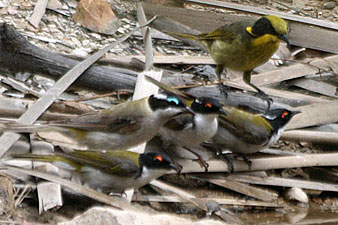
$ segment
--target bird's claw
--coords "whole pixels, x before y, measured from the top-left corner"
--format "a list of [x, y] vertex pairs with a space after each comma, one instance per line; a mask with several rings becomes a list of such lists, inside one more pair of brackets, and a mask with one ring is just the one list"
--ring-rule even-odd
[[203, 156], [197, 155], [198, 158], [197, 159], [193, 159], [193, 161], [197, 161], [200, 165], [203, 169], [204, 168], [206, 173], [208, 172], [209, 164], [201, 157]]
[[258, 97], [263, 100], [266, 101], [268, 106], [266, 111], [268, 111], [270, 109], [273, 102], [273, 99], [268, 95], [264, 92], [260, 90], [257, 91], [259, 92], [256, 92], [255, 96]]

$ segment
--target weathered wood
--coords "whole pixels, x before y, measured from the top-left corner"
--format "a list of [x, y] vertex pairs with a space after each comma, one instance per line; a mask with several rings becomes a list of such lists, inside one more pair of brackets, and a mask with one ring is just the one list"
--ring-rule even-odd
[[329, 101], [331, 102], [313, 104], [300, 107], [296, 108], [302, 112], [301, 114], [296, 115], [293, 119], [292, 123], [290, 123], [286, 126], [286, 130], [293, 129], [308, 127], [313, 126], [333, 123], [338, 122], [338, 100], [334, 100], [336, 101]]
[[338, 55], [327, 57], [323, 59], [315, 59], [311, 61], [307, 64], [303, 63], [296, 63], [292, 65], [275, 70], [258, 74], [252, 76], [252, 82], [257, 85], [261, 86], [263, 85], [277, 83], [283, 81], [301, 77], [318, 73], [320, 68], [324, 70], [330, 71], [331, 69], [330, 64], [338, 63]]
[[338, 30], [338, 26], [337, 23], [327, 21], [318, 19], [301, 16], [295, 15], [288, 13], [264, 9], [256, 7], [239, 4], [215, 0], [185, 0], [188, 2], [201, 4], [206, 5], [219, 7], [241, 11], [253, 13], [255, 14], [266, 15], [272, 14], [291, 21], [300, 22], [311, 25], [319, 26], [332, 29], [334, 30]]
[[[251, 162], [252, 160], [251, 170], [249, 170], [247, 163], [235, 159], [233, 163], [235, 172], [244, 171], [258, 171], [276, 169], [295, 168], [300, 167], [323, 166], [338, 166], [338, 153], [323, 153], [321, 154], [308, 154], [292, 156], [274, 156], [250, 157]], [[197, 163], [185, 160], [177, 160], [177, 163], [181, 164], [183, 167], [182, 173], [205, 173], [204, 168], [201, 168]], [[228, 172], [228, 164], [223, 160], [215, 160], [206, 161], [209, 165], [208, 170], [210, 172]]]
[[267, 202], [272, 202], [277, 200], [279, 195], [271, 191], [265, 190], [261, 188], [248, 185], [244, 183], [229, 180], [225, 180], [209, 178], [203, 178], [203, 180], [205, 180], [211, 183], [231, 190], [251, 197]]
[[[34, 73], [41, 73], [55, 80], [79, 63], [80, 61], [56, 54], [37, 47], [30, 43], [12, 27], [4, 23], [0, 24], [0, 67], [5, 68], [11, 71], [19, 72], [28, 71]], [[120, 89], [133, 89], [136, 79], [136, 73], [130, 70], [116, 69], [106, 66], [96, 66], [91, 67], [75, 82], [74, 87], [78, 87], [90, 89], [99, 92], [109, 92]]]
[[269, 176], [271, 177], [262, 177], [243, 175], [237, 174], [235, 175], [230, 175], [225, 179], [229, 180], [248, 183], [264, 185], [278, 186], [289, 187], [297, 187], [307, 189], [319, 190], [324, 191], [329, 191], [338, 192], [338, 186], [337, 184], [333, 184], [321, 182], [317, 182], [304, 180], [296, 179], [285, 178], [275, 177]]
[[48, 1], [49, 0], [39, 0], [35, 6], [34, 9], [33, 13], [30, 18], [29, 21], [34, 27], [38, 28], [38, 26], [42, 18], [45, 13]]
[[[274, 208], [278, 208], [283, 207], [282, 205], [271, 202], [266, 202], [251, 200], [231, 199], [217, 197], [213, 198], [211, 197], [207, 197], [209, 198], [200, 198], [204, 201], [215, 201], [219, 203], [221, 205], [233, 205], [250, 206], [263, 207]], [[133, 201], [140, 202], [142, 201], [147, 202], [188, 202], [184, 200], [183, 200], [177, 196], [173, 195], [143, 195], [137, 194], [139, 195], [134, 195], [133, 200]]]
[[303, 79], [299, 79], [289, 82], [290, 85], [293, 85], [310, 91], [324, 95], [331, 97], [338, 97], [338, 90], [337, 86], [320, 81], [310, 80], [312, 79], [301, 78]]
[[[185, 25], [196, 31], [196, 30], [203, 33], [210, 32], [218, 28], [219, 26], [244, 19], [249, 17], [246, 15], [244, 16], [232, 14], [218, 14], [202, 11], [193, 10], [150, 4], [143, 3], [143, 7], [148, 18], [155, 15], [166, 17]], [[290, 31], [289, 38], [292, 45], [315, 49], [332, 53], [338, 53], [338, 33], [334, 30], [300, 23], [293, 21], [289, 21]], [[160, 20], [159, 20], [151, 26], [156, 26], [156, 29], [163, 31], [164, 24], [159, 25]], [[332, 22], [322, 21], [323, 24], [328, 23], [330, 28], [336, 28], [337, 24]], [[306, 21], [312, 18], [303, 17], [299, 17]], [[166, 31], [172, 31], [177, 32], [177, 30], [169, 30], [170, 27], [166, 27]], [[240, 7], [244, 7], [244, 5], [236, 5]], [[187, 28], [185, 32], [191, 32]], [[273, 14], [279, 13], [274, 11]], [[255, 7], [255, 12], [257, 11]]]
[[[135, 31], [142, 28], [141, 27], [137, 27], [115, 42], [105, 47], [75, 66], [64, 75], [40, 98], [35, 102], [33, 106], [26, 111], [18, 120], [17, 122], [27, 124], [31, 124], [37, 120], [41, 115], [76, 79], [80, 77], [82, 73], [88, 69], [92, 64], [100, 58], [111, 49], [128, 38]], [[8, 132], [3, 134], [0, 138], [0, 156], [2, 156], [21, 136], [15, 133]], [[6, 29], [4, 23], [1, 29]]]
[[290, 130], [284, 132], [281, 137], [282, 140], [299, 141], [309, 142], [327, 144], [331, 144], [338, 145], [338, 133], [332, 132], [313, 131], [307, 130]]
[[[37, 184], [37, 189], [39, 204], [39, 214], [52, 209], [60, 207], [63, 205], [61, 190], [61, 185], [56, 183], [43, 181], [39, 181]], [[34, 135], [31, 134], [31, 148], [33, 154], [46, 154], [54, 152], [54, 146], [51, 144], [43, 141], [39, 141], [34, 138]], [[58, 168], [50, 163], [40, 162], [33, 162], [33, 168], [36, 170], [45, 172], [53, 174], [58, 174]]]

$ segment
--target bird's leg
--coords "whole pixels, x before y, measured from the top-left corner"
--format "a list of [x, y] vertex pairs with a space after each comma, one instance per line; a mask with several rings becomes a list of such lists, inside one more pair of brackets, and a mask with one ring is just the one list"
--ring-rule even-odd
[[204, 160], [202, 156], [190, 149], [186, 147], [183, 148], [190, 152], [196, 156], [197, 156], [198, 159], [191, 160], [193, 161], [197, 161], [200, 165], [201, 167], [205, 169], [205, 172], [208, 172], [209, 164]]
[[221, 81], [221, 76], [224, 70], [224, 65], [218, 64], [216, 66], [216, 74], [218, 78], [219, 81]]
[[272, 102], [273, 104], [273, 99], [271, 98], [263, 91], [255, 85], [251, 83], [251, 71], [245, 71], [243, 74], [243, 81], [247, 84], [254, 88], [257, 92], [255, 95], [255, 96], [259, 97], [263, 100], [267, 102], [268, 106], [267, 110], [269, 110], [271, 106]]

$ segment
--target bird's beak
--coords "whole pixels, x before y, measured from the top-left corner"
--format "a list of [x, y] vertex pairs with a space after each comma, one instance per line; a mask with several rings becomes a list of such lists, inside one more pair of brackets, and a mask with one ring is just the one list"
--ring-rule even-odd
[[182, 170], [182, 167], [177, 165], [178, 164], [172, 163], [170, 164], [170, 168], [174, 169], [179, 175]]
[[292, 112], [292, 116], [296, 115], [297, 114], [301, 113], [301, 111], [297, 110], [293, 111]]
[[191, 108], [187, 106], [185, 107], [187, 108], [185, 108], [187, 112], [193, 115], [195, 115], [195, 111], [194, 113]]
[[226, 112], [222, 109], [224, 108], [222, 108], [219, 110], [219, 114], [222, 115], [227, 116]]
[[287, 43], [288, 47], [290, 45], [289, 38], [288, 40], [288, 35], [286, 34], [281, 34], [283, 35], [279, 35], [278, 38], [283, 41]]

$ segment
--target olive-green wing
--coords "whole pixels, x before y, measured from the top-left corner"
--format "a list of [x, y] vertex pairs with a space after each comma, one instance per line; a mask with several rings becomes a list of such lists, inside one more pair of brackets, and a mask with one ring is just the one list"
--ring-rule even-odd
[[220, 127], [224, 127], [226, 129], [235, 136], [245, 142], [252, 144], [267, 144], [271, 135], [271, 125], [259, 115], [255, 115], [251, 113], [240, 110], [233, 107], [224, 107], [223, 109], [225, 110], [227, 115], [220, 115], [218, 120]]
[[84, 165], [91, 166], [100, 170], [103, 172], [114, 175], [122, 177], [136, 177], [139, 175], [140, 171], [138, 158], [139, 154], [131, 152], [125, 151], [111, 151], [107, 152], [91, 151], [74, 151], [69, 154], [62, 154], [63, 157], [67, 158], [67, 159], [83, 166]]

